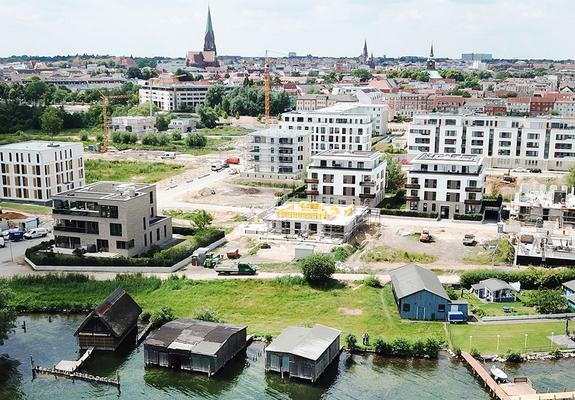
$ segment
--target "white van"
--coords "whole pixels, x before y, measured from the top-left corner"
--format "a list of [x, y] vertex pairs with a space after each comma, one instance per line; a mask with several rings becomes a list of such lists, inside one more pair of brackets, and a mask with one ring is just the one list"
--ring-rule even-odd
[[43, 237], [46, 237], [48, 233], [48, 230], [44, 228], [34, 228], [24, 234], [24, 238], [27, 239], [31, 239]]
[[161, 159], [175, 159], [176, 157], [176, 152], [165, 152], [161, 157]]
[[223, 163], [221, 162], [216, 162], [211, 165], [211, 170], [216, 172], [220, 171], [225, 168]]

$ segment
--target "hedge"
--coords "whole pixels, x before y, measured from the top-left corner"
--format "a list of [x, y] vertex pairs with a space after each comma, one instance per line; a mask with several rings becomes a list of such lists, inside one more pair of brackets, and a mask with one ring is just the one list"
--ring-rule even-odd
[[428, 218], [437, 218], [439, 213], [435, 212], [424, 212], [408, 210], [396, 209], [389, 209], [382, 208], [379, 213], [384, 215], [403, 216], [413, 217]]
[[460, 282], [462, 286], [469, 287], [473, 284], [478, 283], [479, 281], [491, 278], [497, 278], [509, 282], [521, 282], [521, 289], [539, 289], [543, 288], [550, 289], [556, 289], [561, 288], [562, 283], [575, 279], [575, 269], [567, 268], [543, 269], [536, 269], [531, 267], [526, 270], [517, 271], [481, 270], [475, 270], [464, 272], [460, 277]]
[[454, 214], [454, 220], [459, 220], [478, 221], [482, 221], [483, 217], [482, 214], [456, 214], [458, 213]]
[[184, 226], [172, 226], [172, 230], [173, 234], [177, 234], [185, 236], [193, 236], [196, 234], [196, 230], [194, 227]]
[[25, 254], [27, 258], [37, 265], [80, 266], [154, 266], [169, 267], [192, 255], [197, 248], [206, 246], [224, 237], [225, 233], [214, 228], [210, 228], [172, 247], [154, 252], [153, 255], [144, 257], [125, 257], [105, 258], [99, 257], [67, 255], [55, 253], [51, 251], [40, 251], [50, 249], [54, 242], [53, 240], [43, 242], [36, 246], [31, 247], [26, 250]]

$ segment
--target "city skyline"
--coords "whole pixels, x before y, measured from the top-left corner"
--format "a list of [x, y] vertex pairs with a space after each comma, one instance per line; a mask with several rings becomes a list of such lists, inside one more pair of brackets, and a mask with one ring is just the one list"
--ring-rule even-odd
[[[275, 1], [234, 2], [230, 0], [211, 0], [210, 4], [218, 50], [220, 55], [262, 56], [267, 48], [272, 56], [282, 57], [293, 51], [300, 55], [335, 56], [359, 56], [365, 39], [373, 56], [427, 56], [430, 43], [434, 41], [437, 57], [459, 58], [462, 52], [492, 53], [496, 58], [570, 59], [575, 53], [575, 44], [562, 40], [566, 29], [548, 29], [562, 16], [575, 10], [575, 3], [565, 0], [552, 0], [553, 7], [541, 7], [541, 2], [536, 0], [515, 1], [511, 0], [388, 0], [381, 2], [370, 0], [319, 0], [310, 5], [302, 0], [295, 0], [286, 4]], [[1, 36], [16, 38], [5, 42], [0, 56], [27, 54], [34, 55], [100, 54], [146, 56], [184, 57], [188, 50], [200, 48], [203, 42], [208, 2], [203, 0], [194, 4], [187, 0], [167, 0], [160, 6], [148, 0], [140, 1], [131, 0], [90, 2], [66, 0], [50, 3], [41, 0], [9, 1], [0, 4], [0, 9], [5, 21], [0, 28]], [[173, 12], [181, 9], [187, 12]]]

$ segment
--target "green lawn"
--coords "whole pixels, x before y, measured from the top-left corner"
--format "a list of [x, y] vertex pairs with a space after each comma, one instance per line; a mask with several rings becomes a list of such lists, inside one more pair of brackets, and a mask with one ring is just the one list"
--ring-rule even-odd
[[[469, 302], [471, 308], [477, 308], [483, 310], [486, 316], [515, 315], [524, 315], [537, 314], [537, 311], [533, 307], [529, 307], [524, 304], [520, 296], [517, 297], [519, 301], [513, 302], [509, 302], [487, 303], [483, 302], [471, 293], [465, 292], [463, 298]], [[506, 313], [503, 309], [505, 306], [514, 308], [513, 312]]]
[[476, 349], [483, 354], [493, 354], [497, 353], [497, 336], [500, 336], [499, 354], [503, 354], [509, 349], [520, 352], [525, 352], [525, 334], [527, 334], [527, 351], [550, 351], [553, 347], [551, 342], [547, 337], [553, 333], [557, 335], [564, 334], [565, 328], [565, 322], [523, 322], [513, 324], [509, 323], [501, 324], [497, 323], [481, 324], [482, 323], [472, 324], [449, 325], [450, 336], [453, 347], [458, 347], [465, 351], [470, 351], [470, 336], [472, 336], [471, 341], [471, 349]]
[[366, 253], [362, 254], [361, 260], [365, 262], [404, 262], [408, 263], [413, 262], [424, 264], [432, 263], [438, 260], [436, 256], [425, 253], [411, 252], [395, 249], [387, 245], [383, 245], [371, 249]]
[[101, 181], [134, 182], [132, 183], [154, 183], [163, 179], [177, 174], [183, 171], [183, 165], [155, 162], [116, 161], [101, 160], [85, 160], [85, 173], [86, 183], [91, 183]]
[[38, 206], [40, 205], [25, 204], [6, 202], [0, 202], [0, 208], [7, 210], [20, 211], [32, 214], [43, 214], [41, 215], [51, 214], [52, 209], [50, 207]]
[[222, 125], [214, 128], [206, 128], [198, 129], [197, 132], [201, 134], [208, 135], [237, 136], [245, 135], [250, 132], [252, 132], [252, 130], [240, 127], [228, 125]]

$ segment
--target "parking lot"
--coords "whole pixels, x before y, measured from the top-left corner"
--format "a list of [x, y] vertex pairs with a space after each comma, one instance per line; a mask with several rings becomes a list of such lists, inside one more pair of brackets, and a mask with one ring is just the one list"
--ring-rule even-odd
[[49, 234], [47, 237], [34, 239], [17, 241], [17, 242], [7, 240], [4, 248], [0, 248], [0, 277], [6, 277], [18, 274], [28, 273], [33, 270], [25, 263], [24, 258], [25, 251], [30, 247], [34, 246], [44, 241], [53, 239], [53, 235]]

